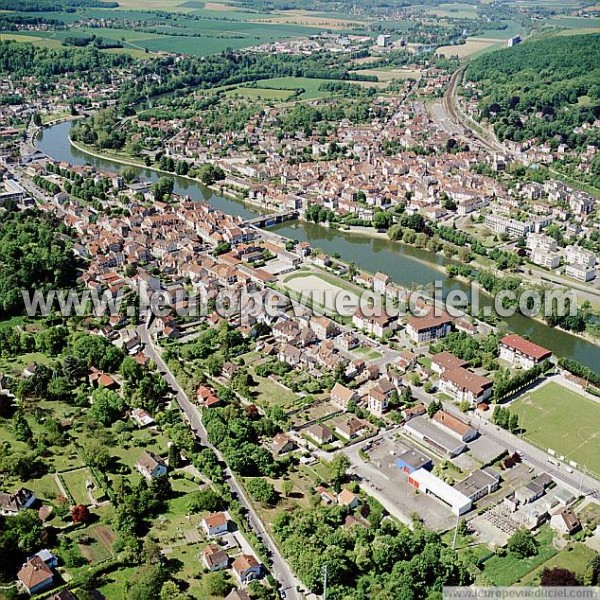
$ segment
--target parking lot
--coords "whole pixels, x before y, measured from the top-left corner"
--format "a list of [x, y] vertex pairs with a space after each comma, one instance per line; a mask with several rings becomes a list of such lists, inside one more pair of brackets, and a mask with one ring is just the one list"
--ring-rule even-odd
[[437, 531], [444, 531], [454, 526], [456, 519], [448, 507], [433, 497], [417, 492], [413, 486], [408, 483], [408, 475], [396, 467], [395, 461], [397, 455], [410, 447], [398, 437], [387, 436], [374, 442], [366, 452], [370, 458], [370, 462], [364, 462], [358, 454], [359, 446], [364, 449], [364, 444], [349, 448], [347, 453], [354, 467], [354, 472], [361, 477], [366, 488], [389, 509], [391, 514], [404, 522], [411, 522], [414, 514], [418, 513], [420, 517], [427, 526]]

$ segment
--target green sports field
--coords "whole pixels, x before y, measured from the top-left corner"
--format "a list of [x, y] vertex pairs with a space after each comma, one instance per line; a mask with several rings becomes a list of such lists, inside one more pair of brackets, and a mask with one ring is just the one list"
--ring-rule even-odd
[[525, 437], [545, 449], [553, 449], [558, 456], [563, 455], [566, 461], [573, 461], [600, 475], [600, 404], [554, 382], [550, 382], [539, 389], [525, 394], [510, 406], [511, 412], [516, 412], [525, 431]]

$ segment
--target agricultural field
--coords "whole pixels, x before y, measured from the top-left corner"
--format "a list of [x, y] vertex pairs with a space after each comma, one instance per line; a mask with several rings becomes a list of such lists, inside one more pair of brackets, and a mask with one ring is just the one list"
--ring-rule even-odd
[[564, 455], [566, 461], [574, 461], [597, 474], [600, 473], [600, 432], [596, 424], [600, 422], [600, 404], [554, 382], [550, 382], [530, 393], [525, 394], [510, 405], [511, 410], [519, 415], [519, 420], [525, 430], [525, 437], [544, 449], [552, 448], [558, 455]]
[[460, 59], [463, 59], [475, 56], [482, 53], [487, 52], [505, 47], [505, 43], [496, 39], [468, 38], [467, 39], [465, 44], [456, 45], [442, 46], [436, 49], [436, 54], [448, 57], [456, 56]]
[[[386, 83], [394, 80], [415, 79], [421, 79], [421, 72], [417, 70], [407, 69], [392, 69], [382, 68], [380, 69], [374, 68], [372, 69], [361, 69], [354, 72], [360, 75], [375, 76], [379, 79], [379, 82], [384, 82]], [[368, 84], [372, 82], [363, 82], [362, 83]]]

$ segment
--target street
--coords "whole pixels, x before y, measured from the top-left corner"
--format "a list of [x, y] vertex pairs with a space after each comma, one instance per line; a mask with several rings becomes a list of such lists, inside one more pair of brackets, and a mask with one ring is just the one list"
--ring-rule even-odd
[[[248, 522], [250, 526], [268, 549], [272, 563], [272, 574], [280, 585], [280, 590], [284, 591], [287, 598], [295, 600], [300, 598], [296, 588], [302, 584], [295, 576], [262, 523], [254, 511], [252, 506], [232, 471], [226, 466], [225, 471], [225, 480], [230, 489], [248, 513]], [[207, 434], [202, 423], [198, 409], [189, 399], [155, 347], [154, 341], [146, 325], [142, 325], [136, 330], [145, 346], [144, 351], [148, 358], [154, 361], [162, 375], [170, 386], [176, 393], [177, 402], [186, 416], [194, 434], [202, 444], [214, 451], [220, 461], [225, 462], [219, 451], [209, 443]]]

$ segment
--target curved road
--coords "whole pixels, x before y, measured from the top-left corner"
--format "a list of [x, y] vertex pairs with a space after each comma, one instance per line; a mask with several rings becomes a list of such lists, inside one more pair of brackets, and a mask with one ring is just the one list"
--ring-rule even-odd
[[[272, 574], [280, 585], [280, 590], [284, 592], [286, 599], [297, 600], [302, 597], [297, 592], [298, 586], [302, 586], [281, 554], [278, 548], [254, 510], [244, 491], [227, 465], [225, 471], [226, 482], [232, 492], [247, 511], [249, 525], [265, 545], [269, 551], [272, 564]], [[179, 405], [186, 416], [193, 432], [202, 445], [207, 447], [214, 451], [220, 461], [226, 464], [220, 452], [208, 441], [208, 437], [200, 417], [200, 413], [197, 408], [189, 399], [157, 350], [152, 336], [148, 330], [147, 325], [137, 327], [137, 332], [145, 345], [144, 352], [156, 365], [164, 378], [177, 393], [176, 398]]]

